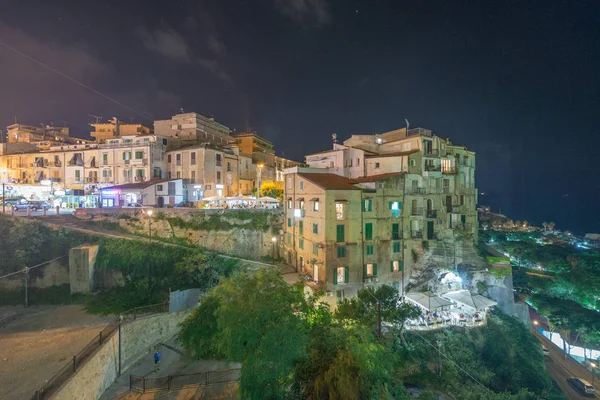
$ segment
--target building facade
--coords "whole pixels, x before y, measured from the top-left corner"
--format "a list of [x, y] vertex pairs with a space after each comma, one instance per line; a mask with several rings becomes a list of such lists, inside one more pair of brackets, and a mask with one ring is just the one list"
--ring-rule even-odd
[[152, 129], [142, 124], [127, 123], [120, 121], [116, 118], [106, 123], [93, 123], [89, 125], [95, 129], [90, 132], [90, 136], [98, 143], [104, 143], [106, 140], [111, 139], [119, 138], [122, 136], [147, 135], [152, 134]]
[[9, 143], [31, 143], [42, 149], [46, 149], [51, 146], [65, 144], [78, 144], [89, 143], [89, 140], [82, 139], [69, 136], [69, 127], [57, 127], [45, 125], [35, 126], [15, 123], [15, 124], [7, 126], [6, 138], [0, 137], [1, 141], [5, 141]]
[[229, 128], [215, 121], [214, 118], [209, 118], [193, 112], [191, 113], [183, 113], [174, 115], [171, 119], [165, 120], [158, 120], [154, 122], [154, 133], [160, 136], [181, 139], [185, 144], [200, 143], [207, 143], [219, 146], [224, 146], [234, 141]]
[[405, 287], [417, 254], [431, 243], [454, 240], [457, 235], [477, 236], [477, 193], [474, 185], [475, 153], [434, 135], [428, 130], [419, 128], [412, 130], [401, 129], [377, 135], [354, 135], [342, 144], [335, 143], [332, 150], [306, 156], [307, 168], [292, 168], [285, 171], [285, 200], [286, 221], [284, 229], [284, 244], [289, 263], [308, 274], [315, 280], [324, 284], [330, 294], [341, 298], [355, 293], [358, 288], [369, 284], [388, 283], [401, 289]]

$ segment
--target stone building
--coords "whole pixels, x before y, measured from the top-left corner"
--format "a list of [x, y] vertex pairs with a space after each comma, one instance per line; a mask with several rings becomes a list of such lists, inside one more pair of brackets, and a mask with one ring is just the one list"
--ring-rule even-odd
[[224, 146], [234, 141], [229, 128], [215, 121], [214, 118], [210, 118], [194, 112], [182, 113], [174, 115], [171, 119], [154, 121], [154, 131], [156, 135], [173, 138], [181, 139], [185, 144], [202, 143], [207, 143], [219, 146]]
[[89, 125], [95, 129], [89, 134], [97, 143], [104, 143], [106, 140], [111, 139], [119, 138], [122, 136], [147, 135], [152, 134], [152, 129], [142, 124], [127, 123], [120, 121], [116, 118], [112, 118], [114, 119], [106, 123], [93, 123]]
[[[388, 283], [400, 288], [419, 283], [422, 277], [430, 278], [428, 271], [431, 267], [452, 268], [462, 261], [462, 251], [456, 249], [457, 235], [472, 244], [477, 235], [477, 194], [474, 184], [475, 154], [464, 147], [453, 145], [449, 140], [436, 137], [429, 130], [418, 128], [411, 130], [401, 129], [376, 135], [354, 135], [342, 144], [334, 143], [334, 149], [306, 156], [307, 168], [292, 168], [285, 171], [286, 224], [284, 230], [284, 244], [289, 263], [312, 276], [314, 280], [325, 283], [329, 292], [337, 291], [338, 297], [350, 295], [365, 284]], [[347, 268], [343, 282], [340, 268]], [[315, 199], [322, 202], [314, 209]], [[343, 219], [338, 219], [340, 214], [333, 211], [342, 211]], [[337, 237], [337, 232], [343, 232], [344, 237]]]

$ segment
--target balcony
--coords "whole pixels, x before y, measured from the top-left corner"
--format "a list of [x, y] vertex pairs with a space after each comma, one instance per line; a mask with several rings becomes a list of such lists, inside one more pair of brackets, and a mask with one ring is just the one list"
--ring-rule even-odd
[[423, 232], [420, 230], [416, 231], [411, 231], [411, 238], [419, 239], [423, 238]]
[[423, 154], [424, 157], [438, 157], [439, 155], [439, 149], [424, 149]]
[[473, 227], [471, 223], [461, 223], [457, 225], [456, 224], [456, 229], [460, 230], [461, 231], [471, 231]]
[[130, 164], [130, 160], [128, 159], [122, 160], [125, 162], [123, 163], [129, 165]]
[[458, 170], [458, 168], [456, 167], [444, 167], [446, 168], [442, 168], [442, 173], [445, 174], [457, 174]]
[[401, 240], [403, 236], [402, 233], [402, 231], [392, 231], [391, 238], [391, 240]]
[[62, 167], [62, 162], [60, 161], [56, 161], [52, 163], [49, 163], [49, 166], [52, 167]]
[[422, 207], [418, 207], [416, 208], [412, 208], [411, 212], [411, 216], [423, 216], [423, 209]]
[[411, 187], [409, 188], [408, 189], [408, 194], [423, 194], [425, 193], [425, 189], [421, 187]]
[[94, 183], [98, 182], [98, 181], [97, 177], [91, 176], [93, 177], [86, 177], [85, 179], [85, 183]]
[[425, 164], [425, 168], [424, 166], [425, 171], [434, 172], [440, 172], [441, 170], [441, 165]]
[[[148, 163], [148, 159], [146, 158], [142, 158], [140, 159], [134, 159], [132, 160], [132, 164], [139, 165], [147, 165]], [[176, 164], [179, 165], [181, 165], [181, 162], [180, 162]]]
[[74, 161], [69, 161], [68, 166], [83, 166], [84, 164], [82, 160], [78, 160]]
[[447, 212], [450, 213], [460, 214], [463, 213], [463, 207], [458, 205], [453, 205], [455, 206], [447, 206]]
[[437, 210], [426, 210], [426, 218], [437, 218]]
[[145, 177], [143, 176], [135, 176], [135, 182], [143, 182], [145, 181]]

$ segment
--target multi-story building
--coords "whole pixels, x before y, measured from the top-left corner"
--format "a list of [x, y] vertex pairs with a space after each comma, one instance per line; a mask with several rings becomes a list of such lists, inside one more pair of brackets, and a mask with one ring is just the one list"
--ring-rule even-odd
[[180, 139], [185, 143], [189, 144], [194, 143], [209, 143], [214, 145], [223, 146], [228, 144], [234, 140], [230, 134], [231, 130], [227, 127], [215, 121], [214, 118], [209, 118], [197, 113], [192, 112], [190, 113], [183, 113], [174, 115], [170, 120], [158, 120], [154, 122], [154, 128], [155, 134], [160, 136]]
[[108, 140], [102, 144], [95, 143], [85, 144], [52, 146], [47, 150], [13, 153], [5, 151], [0, 156], [0, 181], [11, 184], [11, 195], [22, 195], [28, 198], [45, 199], [60, 197], [59, 202], [70, 204], [84, 204], [89, 207], [97, 206], [98, 196], [97, 189], [103, 186], [145, 181], [154, 178], [162, 178], [166, 173], [166, 159], [165, 154], [168, 147], [168, 139], [151, 135], [146, 136], [125, 136]]
[[69, 136], [69, 127], [57, 127], [45, 125], [35, 126], [20, 124], [17, 123], [12, 125], [7, 126], [7, 135], [6, 133], [7, 142], [12, 143], [30, 143], [42, 148], [47, 148], [54, 145], [67, 144], [76, 144], [89, 143], [89, 140], [82, 139]]
[[411, 130], [402, 129], [377, 135], [354, 135], [342, 144], [335, 144], [332, 150], [306, 156], [307, 168], [292, 168], [285, 171], [285, 201], [286, 217], [284, 240], [288, 262], [326, 285], [329, 292], [338, 291], [338, 297], [351, 295], [364, 284], [387, 283], [402, 288], [406, 286], [417, 257], [430, 243], [453, 241], [457, 232], [475, 238], [477, 234], [476, 191], [474, 187], [475, 156], [473, 152], [434, 135], [428, 130], [419, 128]]
[[187, 193], [187, 201], [196, 202], [205, 197], [218, 196], [228, 196], [247, 195], [252, 193], [253, 179], [256, 175], [255, 169], [256, 165], [252, 163], [250, 156], [240, 153], [237, 147], [222, 147], [206, 143], [198, 145], [181, 148], [167, 152], [168, 178], [183, 178]]
[[97, 143], [103, 143], [107, 140], [117, 138], [124, 136], [144, 135], [148, 135], [152, 134], [152, 129], [142, 124], [127, 123], [120, 121], [116, 118], [113, 118], [110, 122], [104, 123], [93, 123], [89, 124], [95, 129], [89, 134]]

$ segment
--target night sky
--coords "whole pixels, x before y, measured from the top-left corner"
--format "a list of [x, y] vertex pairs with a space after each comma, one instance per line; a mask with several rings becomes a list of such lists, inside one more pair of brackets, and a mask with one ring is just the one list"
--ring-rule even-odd
[[74, 83], [0, 45], [0, 129], [14, 122], [68, 124], [76, 137], [89, 133], [90, 114], [152, 124], [153, 119], [167, 119], [181, 108], [205, 114], [238, 131], [250, 129], [275, 142], [278, 154], [301, 161], [305, 154], [330, 148], [332, 132], [345, 139], [353, 133], [374, 133], [404, 127], [406, 117], [412, 127], [423, 126], [477, 152], [477, 186], [484, 194], [479, 201], [516, 219], [538, 223], [553, 220], [559, 229], [569, 229], [579, 233], [600, 231], [598, 149], [600, 142], [596, 119], [600, 108], [600, 3], [596, 1], [419, 1], [283, 0], [142, 1], [54, 1], [0, 0], [0, 41], [129, 107], [121, 106]]

